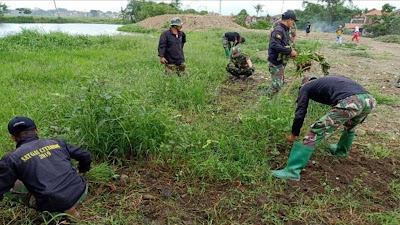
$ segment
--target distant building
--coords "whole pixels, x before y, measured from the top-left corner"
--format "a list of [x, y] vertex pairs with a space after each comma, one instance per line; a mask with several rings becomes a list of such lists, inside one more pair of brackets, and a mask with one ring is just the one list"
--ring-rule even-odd
[[246, 25], [249, 26], [256, 23], [260, 20], [265, 20], [268, 18], [265, 16], [259, 16], [261, 17], [253, 16], [247, 16], [246, 19]]
[[280, 19], [281, 19], [282, 15], [283, 14], [279, 14], [272, 16], [270, 19], [270, 23], [272, 24]]
[[374, 8], [366, 13], [363, 14], [358, 16], [353, 17], [350, 22], [345, 24], [345, 28], [350, 29], [354, 29], [357, 25], [359, 28], [363, 28], [363, 25], [366, 24], [371, 24], [372, 22], [371, 17], [373, 16], [377, 16], [379, 19], [382, 15], [382, 11], [378, 10]]

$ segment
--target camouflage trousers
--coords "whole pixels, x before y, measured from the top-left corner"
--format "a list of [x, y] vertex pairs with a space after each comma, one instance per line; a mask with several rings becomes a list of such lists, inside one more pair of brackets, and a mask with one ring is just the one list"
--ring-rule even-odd
[[234, 63], [229, 63], [226, 67], [226, 71], [233, 75], [233, 76], [238, 77], [241, 75], [245, 75], [247, 77], [251, 76], [253, 73], [253, 71], [248, 67], [243, 68], [239, 68], [234, 65]]
[[230, 52], [231, 47], [232, 47], [230, 42], [228, 41], [227, 36], [226, 38], [224, 34], [222, 38], [222, 43], [225, 50], [229, 50]]
[[275, 94], [279, 92], [283, 86], [284, 84], [284, 74], [285, 64], [281, 64], [276, 66], [274, 64], [270, 63], [269, 64], [269, 69], [271, 76], [272, 82], [269, 91], [270, 94]]
[[179, 76], [182, 75], [186, 75], [186, 63], [184, 62], [180, 64], [165, 64], [165, 74], [169, 75], [175, 73]]
[[370, 114], [375, 107], [376, 106], [376, 102], [372, 95], [368, 94], [356, 94], [348, 97], [342, 100], [336, 105], [325, 115], [320, 119], [310, 126], [310, 130], [306, 135], [303, 140], [303, 144], [311, 147], [315, 147], [318, 144], [325, 138], [331, 135], [334, 131], [338, 129], [340, 125], [344, 125], [345, 129], [350, 132], [354, 132], [357, 125], [363, 122], [366, 118], [368, 114]]

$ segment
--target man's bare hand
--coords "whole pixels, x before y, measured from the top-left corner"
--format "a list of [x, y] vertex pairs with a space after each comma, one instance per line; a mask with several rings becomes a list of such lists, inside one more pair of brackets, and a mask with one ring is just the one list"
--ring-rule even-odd
[[160, 57], [160, 62], [163, 64], [168, 64], [168, 61], [164, 58], [166, 57]]
[[292, 50], [290, 54], [291, 57], [295, 57], [299, 54], [294, 50]]

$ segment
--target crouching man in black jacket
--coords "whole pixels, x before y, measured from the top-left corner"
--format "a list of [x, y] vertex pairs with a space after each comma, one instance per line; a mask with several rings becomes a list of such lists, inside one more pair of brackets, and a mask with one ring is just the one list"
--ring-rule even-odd
[[[31, 119], [24, 117], [16, 117], [9, 122], [8, 127], [9, 132], [13, 141], [17, 142], [16, 149], [3, 157], [0, 162], [0, 200], [2, 200], [4, 195], [15, 201], [19, 202], [40, 211], [59, 212], [65, 212], [71, 215], [80, 218], [79, 212], [75, 208], [83, 199], [87, 192], [87, 186], [85, 178], [82, 177], [83, 173], [89, 171], [92, 160], [91, 156], [89, 152], [80, 148], [67, 144], [66, 141], [57, 139], [39, 139], [38, 135], [38, 131], [35, 124]], [[79, 174], [70, 162], [71, 158], [75, 159], [79, 162], [78, 166]]]

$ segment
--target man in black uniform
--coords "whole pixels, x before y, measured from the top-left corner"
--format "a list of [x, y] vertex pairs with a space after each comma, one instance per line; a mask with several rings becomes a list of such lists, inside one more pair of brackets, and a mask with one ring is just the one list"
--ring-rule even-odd
[[282, 16], [282, 22], [272, 31], [269, 45], [268, 54], [269, 68], [271, 75], [272, 82], [270, 87], [269, 94], [275, 94], [279, 92], [282, 87], [284, 83], [284, 71], [287, 59], [288, 56], [295, 57], [297, 56], [297, 52], [291, 48], [289, 43], [290, 39], [289, 35], [289, 31], [294, 25], [295, 21], [298, 21], [293, 11], [286, 11]]
[[245, 37], [240, 36], [240, 34], [236, 32], [228, 32], [224, 34], [222, 38], [222, 43], [225, 50], [226, 57], [229, 57], [230, 55], [231, 48], [238, 45], [240, 43], [244, 43], [246, 39], [245, 38]]
[[[78, 147], [67, 144], [66, 141], [57, 139], [38, 139], [38, 131], [35, 124], [31, 119], [24, 117], [16, 117], [9, 122], [8, 127], [9, 132], [13, 141], [17, 142], [16, 149], [3, 157], [0, 162], [0, 201], [4, 194], [11, 199], [41, 211], [58, 212], [65, 212], [79, 218], [79, 214], [75, 207], [83, 199], [87, 192], [87, 187], [86, 180], [82, 177], [83, 173], [89, 171], [92, 160], [90, 153]], [[78, 164], [79, 174], [70, 162], [71, 158], [75, 159], [80, 163]]]
[[[331, 154], [341, 157], [345, 157], [348, 153], [351, 147], [355, 134], [355, 129], [358, 124], [362, 123], [375, 107], [376, 103], [372, 95], [370, 95], [366, 89], [359, 84], [346, 77], [338, 75], [329, 75], [313, 80], [313, 76], [311, 79], [303, 78], [304, 85], [300, 88], [297, 100], [297, 107], [292, 127], [292, 135], [287, 139], [291, 142], [294, 142], [286, 167], [281, 170], [273, 170], [272, 174], [277, 177], [283, 179], [300, 180], [300, 172], [305, 167], [313, 152], [316, 145], [320, 143], [322, 139], [330, 135], [342, 125], [345, 126], [339, 141], [336, 145], [330, 145]], [[310, 99], [323, 104], [332, 106], [332, 110], [313, 124], [301, 143], [296, 141], [298, 137], [306, 115], [309, 101]]]
[[158, 54], [161, 63], [165, 65], [165, 73], [168, 74], [176, 72], [178, 75], [185, 74], [186, 69], [186, 65], [184, 57], [183, 48], [186, 41], [186, 37], [185, 33], [181, 31], [183, 25], [181, 19], [176, 17], [171, 20], [171, 28], [163, 32], [160, 36], [158, 48]]

